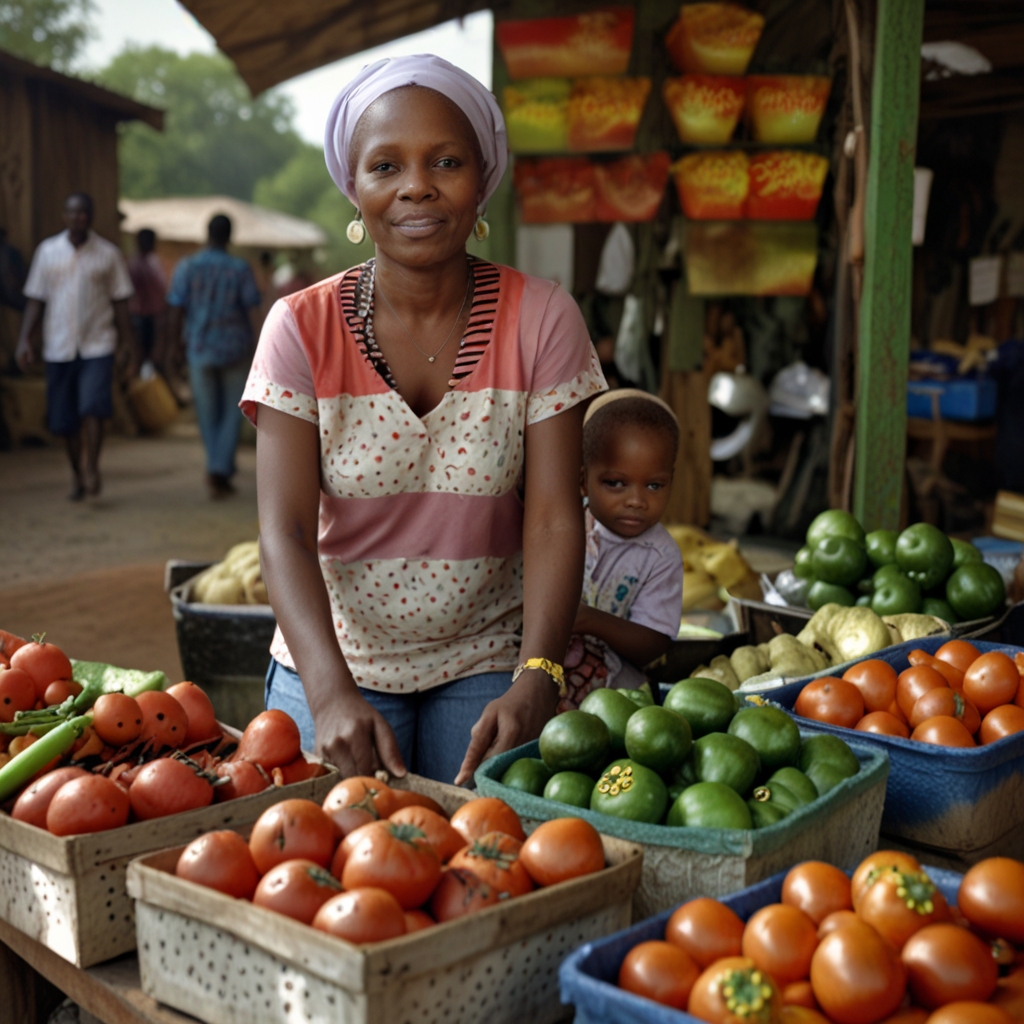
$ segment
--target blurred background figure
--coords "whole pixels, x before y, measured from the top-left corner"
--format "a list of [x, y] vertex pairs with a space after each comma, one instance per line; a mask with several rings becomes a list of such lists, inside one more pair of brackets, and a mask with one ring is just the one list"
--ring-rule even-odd
[[136, 251], [127, 264], [135, 294], [129, 299], [129, 310], [133, 327], [138, 341], [142, 360], [153, 362], [158, 368], [163, 369], [165, 296], [167, 285], [159, 259], [155, 253], [156, 235], [152, 229], [144, 228], [136, 233]]
[[206, 452], [208, 486], [212, 499], [222, 499], [235, 491], [232, 482], [242, 413], [238, 409], [253, 354], [255, 336], [250, 314], [260, 306], [260, 293], [248, 262], [227, 252], [232, 226], [230, 218], [219, 213], [209, 220], [207, 247], [178, 262], [167, 299], [169, 306], [169, 344], [176, 347], [183, 340], [197, 419]]
[[98, 466], [105, 421], [113, 415], [112, 390], [115, 354], [119, 340], [129, 351], [128, 378], [136, 376], [139, 364], [138, 351], [129, 320], [127, 302], [134, 290], [121, 250], [91, 230], [94, 206], [91, 196], [80, 191], [69, 196], [64, 207], [66, 230], [43, 241], [35, 252], [24, 291], [27, 300], [15, 357], [22, 371], [37, 360], [32, 333], [42, 317], [43, 356], [47, 377], [47, 422], [50, 432], [64, 437], [73, 474], [72, 501], [100, 494], [101, 482]]

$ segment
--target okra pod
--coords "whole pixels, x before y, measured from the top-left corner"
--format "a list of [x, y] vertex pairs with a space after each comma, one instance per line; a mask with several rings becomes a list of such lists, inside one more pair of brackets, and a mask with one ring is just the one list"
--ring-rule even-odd
[[83, 715], [68, 720], [48, 730], [46, 734], [25, 749], [0, 769], [0, 802], [4, 801], [24, 786], [52, 760], [66, 753], [92, 722], [92, 715]]

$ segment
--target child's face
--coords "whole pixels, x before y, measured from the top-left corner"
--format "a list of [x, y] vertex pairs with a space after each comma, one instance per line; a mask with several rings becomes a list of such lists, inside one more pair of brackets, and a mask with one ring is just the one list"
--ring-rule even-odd
[[588, 498], [590, 511], [598, 522], [617, 535], [628, 538], [636, 537], [661, 520], [668, 502], [673, 469], [673, 444], [662, 432], [627, 426], [608, 442], [599, 459], [585, 469], [583, 476], [583, 492]]

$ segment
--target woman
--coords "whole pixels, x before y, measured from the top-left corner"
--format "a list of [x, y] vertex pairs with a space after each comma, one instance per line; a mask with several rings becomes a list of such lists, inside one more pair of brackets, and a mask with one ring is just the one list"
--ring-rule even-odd
[[474, 79], [436, 56], [384, 60], [363, 70], [337, 97], [326, 128], [325, 147], [331, 177], [352, 202], [376, 247], [376, 259], [277, 302], [267, 318], [242, 407], [259, 424], [258, 483], [263, 571], [279, 624], [267, 685], [267, 706], [283, 708], [299, 721], [305, 741], [347, 774], [410, 768], [443, 781], [467, 781], [483, 758], [535, 738], [556, 707], [563, 659], [579, 602], [583, 561], [583, 523], [578, 492], [583, 401], [605, 386], [580, 313], [559, 286], [468, 257], [464, 246], [506, 168], [505, 126], [493, 96]]

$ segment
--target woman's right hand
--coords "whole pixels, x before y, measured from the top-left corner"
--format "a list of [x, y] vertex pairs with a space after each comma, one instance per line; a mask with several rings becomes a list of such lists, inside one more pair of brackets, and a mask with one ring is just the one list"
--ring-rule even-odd
[[407, 772], [396, 737], [386, 719], [360, 695], [353, 694], [314, 713], [316, 732], [316, 753], [325, 760], [335, 765], [343, 777], [357, 775], [370, 776], [382, 767], [395, 777], [403, 777]]

